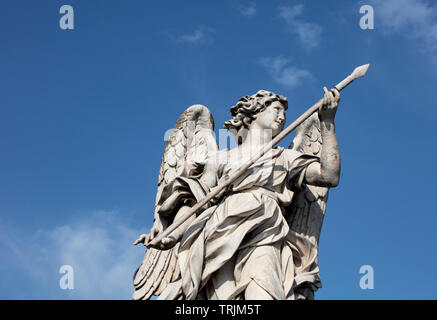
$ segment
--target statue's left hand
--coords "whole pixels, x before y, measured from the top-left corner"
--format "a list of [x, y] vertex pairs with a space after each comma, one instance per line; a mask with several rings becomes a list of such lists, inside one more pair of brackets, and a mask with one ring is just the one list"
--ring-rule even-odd
[[163, 238], [155, 247], [161, 250], [166, 250], [170, 249], [176, 245], [177, 239], [170, 235], [170, 236]]
[[143, 235], [140, 235], [138, 239], [132, 244], [134, 245], [138, 245], [136, 244], [143, 243], [145, 245], [149, 242], [149, 238], [150, 236], [145, 234], [141, 234]]
[[[170, 235], [169, 236], [164, 238], [159, 242], [155, 245], [152, 247], [154, 248], [162, 250], [166, 250], [170, 249], [175, 246], [175, 245], [178, 240], [174, 236]], [[142, 243], [144, 246], [149, 247], [149, 243], [151, 240], [150, 235], [143, 234], [139, 236], [139, 238], [132, 244], [136, 245], [140, 243]]]
[[174, 236], [170, 235], [169, 236], [162, 239], [157, 243], [152, 246], [150, 244], [151, 240], [147, 235], [142, 235], [134, 244], [142, 242], [147, 248], [153, 248], [161, 250], [168, 250], [174, 247], [176, 244], [178, 240]]

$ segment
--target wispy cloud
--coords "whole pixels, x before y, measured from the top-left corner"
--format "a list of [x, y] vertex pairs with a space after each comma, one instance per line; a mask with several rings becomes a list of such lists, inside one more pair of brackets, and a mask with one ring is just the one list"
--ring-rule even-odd
[[299, 4], [291, 7], [289, 6], [282, 6], [278, 8], [279, 13], [279, 17], [285, 22], [287, 27], [287, 31], [293, 34], [297, 35], [301, 42], [305, 47], [310, 49], [315, 47], [319, 45], [320, 40], [322, 32], [322, 27], [316, 24], [304, 21], [300, 18], [303, 12], [303, 5]]
[[194, 32], [178, 35], [176, 35], [170, 32], [165, 32], [169, 38], [173, 41], [177, 43], [186, 44], [198, 45], [199, 44], [212, 44], [214, 41], [213, 34], [215, 30], [211, 28], [204, 25], [201, 25], [193, 31]]
[[287, 59], [281, 56], [275, 57], [265, 57], [260, 59], [259, 62], [270, 75], [275, 82], [288, 88], [292, 89], [299, 86], [303, 82], [309, 80], [313, 78], [312, 74], [307, 70], [298, 68], [290, 64], [292, 63]]
[[420, 0], [391, 0], [379, 1], [371, 0], [370, 3], [374, 6], [375, 18], [376, 23], [380, 23], [383, 29], [392, 32], [402, 33], [407, 37], [421, 42], [419, 49], [431, 55], [436, 63], [437, 61], [437, 5], [431, 5], [430, 1]]
[[239, 11], [242, 16], [247, 17], [251, 17], [255, 16], [257, 11], [256, 6], [256, 4], [252, 2], [250, 2], [245, 5], [240, 5], [239, 7]]
[[[24, 285], [19, 282], [26, 278], [30, 287], [29, 293], [24, 290], [15, 296], [8, 295], [4, 292], [0, 292], [0, 296], [21, 299], [62, 299], [66, 298], [83, 299], [131, 299], [133, 291], [132, 278], [134, 272], [141, 262], [144, 248], [135, 247], [131, 244], [140, 234], [145, 232], [145, 226], [132, 226], [116, 212], [99, 211], [91, 214], [85, 218], [57, 227], [51, 230], [41, 230], [32, 235], [19, 238], [20, 231], [8, 228], [8, 232], [3, 232], [0, 241], [1, 256], [7, 259], [2, 261], [12, 268], [17, 269], [17, 279], [10, 279], [11, 284]], [[74, 272], [74, 290], [60, 290], [59, 281], [62, 275], [58, 273], [61, 265], [72, 265]]]

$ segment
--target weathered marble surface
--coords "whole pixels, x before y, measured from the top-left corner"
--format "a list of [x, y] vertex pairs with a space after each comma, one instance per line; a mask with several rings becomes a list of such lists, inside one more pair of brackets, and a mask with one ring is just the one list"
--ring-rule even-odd
[[[321, 287], [318, 263], [318, 243], [327, 201], [329, 188], [339, 184], [340, 156], [336, 140], [334, 120], [340, 95], [337, 90], [328, 91], [326, 87], [321, 109], [297, 128], [295, 137], [289, 149], [277, 147], [266, 153], [247, 170], [225, 191], [214, 197], [202, 211], [183, 222], [178, 228], [152, 248], [147, 248], [143, 261], [134, 276], [134, 299], [147, 299], [156, 294], [161, 299], [314, 299], [314, 291]], [[149, 243], [208, 193], [225, 180], [264, 145], [281, 132], [285, 123], [288, 104], [286, 98], [261, 89], [254, 95], [241, 98], [231, 109], [232, 119], [225, 123], [225, 127], [234, 133], [239, 143], [236, 148], [219, 150], [213, 132], [214, 126], [211, 112], [202, 105], [191, 106], [179, 118], [166, 145], [159, 174], [154, 217], [154, 224], [150, 234], [141, 236], [135, 243]]]

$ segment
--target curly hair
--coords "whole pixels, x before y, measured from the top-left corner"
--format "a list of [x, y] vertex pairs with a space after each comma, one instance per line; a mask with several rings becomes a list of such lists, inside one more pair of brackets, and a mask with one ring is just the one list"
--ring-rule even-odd
[[[265, 110], [269, 105], [275, 101], [280, 101], [286, 110], [288, 107], [288, 102], [286, 98], [282, 96], [269, 91], [263, 90], [259, 90], [256, 94], [249, 96], [245, 96], [239, 99], [237, 103], [231, 107], [230, 111], [233, 118], [224, 123], [224, 127], [233, 133], [237, 138], [242, 128], [248, 129], [251, 122], [255, 119], [255, 115]], [[239, 145], [242, 142], [238, 141]]]

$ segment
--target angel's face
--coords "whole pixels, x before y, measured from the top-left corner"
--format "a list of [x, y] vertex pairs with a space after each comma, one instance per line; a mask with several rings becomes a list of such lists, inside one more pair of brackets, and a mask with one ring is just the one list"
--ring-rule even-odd
[[253, 120], [251, 125], [255, 126], [261, 129], [268, 130], [272, 130], [272, 136], [274, 137], [279, 134], [282, 130], [284, 126], [286, 119], [286, 111], [282, 103], [278, 101], [273, 101], [268, 107], [258, 114], [256, 115], [256, 119]]

